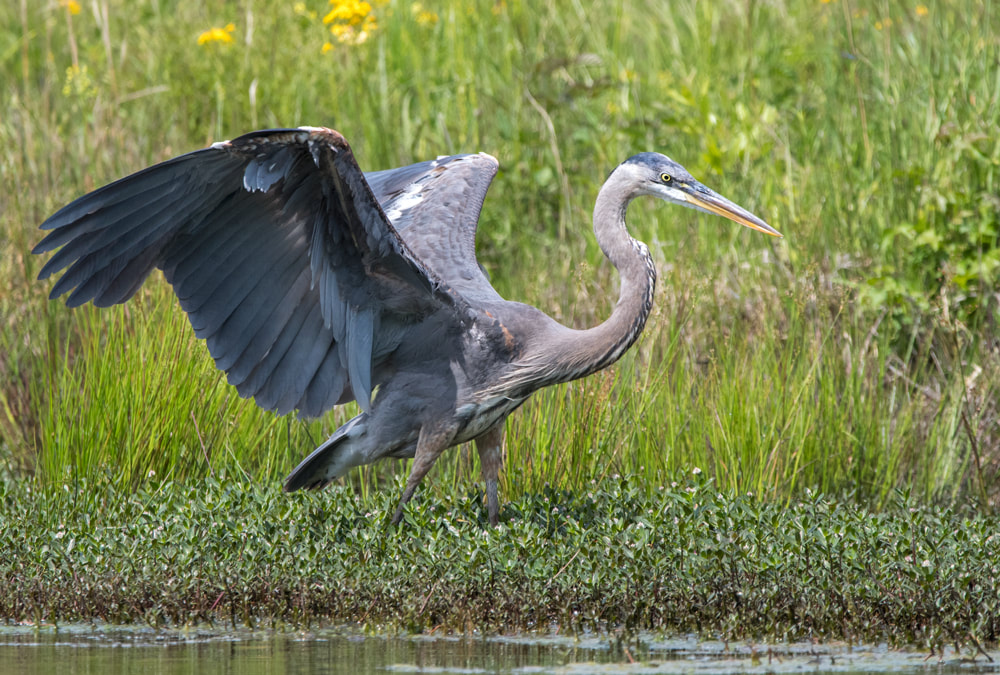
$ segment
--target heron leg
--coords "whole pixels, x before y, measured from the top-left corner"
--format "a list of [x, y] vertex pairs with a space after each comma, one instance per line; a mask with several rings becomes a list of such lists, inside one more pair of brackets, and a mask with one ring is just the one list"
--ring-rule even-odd
[[418, 439], [410, 475], [391, 522], [396, 526], [402, 519], [404, 506], [411, 498], [417, 486], [443, 451], [449, 447], [451, 441], [454, 437], [454, 429], [450, 427], [433, 427], [423, 426], [421, 430]]
[[482, 473], [486, 486], [488, 512], [490, 524], [494, 527], [498, 525], [499, 500], [498, 495], [498, 477], [502, 462], [502, 446], [504, 434], [504, 426], [502, 422], [474, 439], [479, 454]]

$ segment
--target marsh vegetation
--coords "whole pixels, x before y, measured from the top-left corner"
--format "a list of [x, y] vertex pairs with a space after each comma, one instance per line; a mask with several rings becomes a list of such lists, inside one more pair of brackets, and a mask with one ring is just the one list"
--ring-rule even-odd
[[[328, 22], [329, 2], [70, 2], [0, 4], [0, 168], [4, 184], [0, 232], [0, 465], [3, 501], [4, 579], [21, 593], [4, 597], [3, 615], [20, 619], [99, 616], [118, 621], [262, 620], [311, 621], [328, 613], [407, 626], [614, 625], [851, 635], [897, 629], [902, 640], [997, 640], [996, 523], [987, 513], [1000, 497], [1000, 134], [1000, 17], [994, 4], [949, 0], [924, 5], [883, 0], [535, 3], [508, 0], [354, 3]], [[237, 397], [194, 336], [169, 287], [157, 275], [124, 307], [67, 311], [35, 277], [42, 262], [29, 254], [45, 216], [86, 191], [171, 156], [256, 128], [302, 124], [333, 126], [349, 138], [364, 169], [375, 170], [457, 152], [487, 151], [502, 161], [480, 224], [478, 255], [503, 296], [537, 305], [567, 325], [591, 326], [609, 314], [618, 286], [590, 233], [590, 210], [600, 182], [619, 161], [642, 149], [666, 152], [705, 183], [761, 215], [787, 237], [774, 242], [727, 223], [656, 204], [634, 203], [629, 213], [632, 233], [649, 245], [661, 272], [653, 318], [637, 347], [606, 373], [540, 393], [510, 420], [501, 492], [511, 501], [505, 534], [479, 529], [474, 452], [454, 450], [437, 463], [408, 528], [388, 533], [364, 514], [383, 512], [406, 465], [386, 463], [359, 471], [340, 489], [317, 495], [280, 496], [278, 482], [314, 445], [355, 412], [349, 408], [312, 421], [276, 417]], [[705, 502], [674, 512], [695, 467]], [[430, 594], [409, 572], [414, 568], [441, 580]], [[75, 580], [65, 592], [43, 587], [53, 578]], [[920, 558], [921, 545], [944, 558]]]

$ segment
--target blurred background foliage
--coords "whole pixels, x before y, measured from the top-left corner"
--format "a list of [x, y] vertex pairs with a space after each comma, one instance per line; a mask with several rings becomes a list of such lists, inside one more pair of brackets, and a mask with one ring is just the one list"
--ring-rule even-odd
[[[581, 327], [604, 319], [617, 296], [616, 278], [589, 233], [590, 210], [600, 182], [617, 163], [638, 151], [663, 150], [707, 184], [762, 216], [787, 236], [779, 242], [685, 211], [636, 202], [629, 212], [632, 233], [649, 244], [661, 272], [655, 315], [641, 344], [612, 371], [544, 393], [510, 421], [504, 489], [511, 495], [550, 483], [567, 489], [611, 473], [638, 473], [653, 487], [696, 465], [725, 487], [785, 499], [812, 485], [881, 503], [901, 485], [923, 498], [997, 500], [1000, 469], [1000, 274], [1000, 102], [1000, 21], [993, 3], [946, 0], [931, 4], [881, 0], [559, 1], [544, 4], [505, 0], [242, 2], [232, 1], [13, 0], [0, 6], [0, 165], [5, 191], [0, 211], [0, 467], [8, 475], [50, 482], [97, 474], [132, 487], [149, 479], [215, 474], [275, 481], [352, 412], [350, 408], [309, 423], [262, 413], [228, 388], [159, 277], [121, 309], [70, 311], [46, 300], [47, 284], [34, 281], [41, 262], [29, 254], [43, 218], [82, 193], [155, 162], [257, 128], [306, 124], [336, 127], [350, 140], [364, 168], [376, 170], [450, 153], [486, 151], [502, 161], [480, 223], [479, 256], [502, 295], [538, 305], [562, 322]], [[476, 477], [475, 456], [464, 448], [439, 463], [433, 483], [447, 489]], [[347, 481], [362, 491], [391, 481], [406, 466], [390, 463], [360, 470]]]

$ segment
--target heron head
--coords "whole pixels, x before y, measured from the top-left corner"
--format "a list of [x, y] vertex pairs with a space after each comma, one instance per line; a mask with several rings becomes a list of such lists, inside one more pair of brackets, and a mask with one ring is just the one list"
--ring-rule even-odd
[[692, 177], [684, 167], [660, 153], [645, 152], [636, 155], [623, 162], [619, 169], [627, 172], [636, 190], [636, 195], [650, 195], [672, 203], [727, 218], [752, 229], [777, 237], [783, 237], [780, 233], [755, 215], [708, 188]]

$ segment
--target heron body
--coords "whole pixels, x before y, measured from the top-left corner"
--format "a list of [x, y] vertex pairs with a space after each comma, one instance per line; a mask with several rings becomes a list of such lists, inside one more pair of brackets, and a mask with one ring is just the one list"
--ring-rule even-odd
[[215, 362], [241, 394], [266, 409], [312, 416], [355, 399], [363, 411], [341, 427], [286, 478], [285, 490], [322, 487], [355, 467], [387, 457], [414, 457], [411, 473], [393, 519], [397, 523], [416, 486], [445, 449], [470, 441], [476, 442], [486, 483], [489, 521], [498, 523], [498, 484], [505, 419], [537, 389], [588, 375], [615, 362], [638, 339], [651, 309], [656, 275], [647, 247], [627, 234], [624, 215], [631, 200], [644, 194], [723, 216], [770, 235], [781, 236], [760, 219], [699, 184], [682, 167], [663, 155], [644, 152], [625, 161], [611, 173], [598, 195], [593, 225], [600, 247], [621, 275], [621, 295], [609, 319], [594, 328], [580, 331], [563, 326], [533, 306], [504, 300], [491, 285], [475, 258], [475, 234], [481, 207], [498, 165], [490, 155], [458, 155], [384, 171], [362, 173], [345, 138], [329, 129], [306, 127], [256, 132], [163, 162], [83, 196], [54, 214], [41, 227], [52, 231], [33, 249], [36, 254], [58, 249], [41, 270], [40, 279], [65, 270], [50, 292], [53, 298], [70, 291], [67, 304], [113, 305], [129, 299], [157, 266], [172, 285], [198, 337], [205, 339]]

